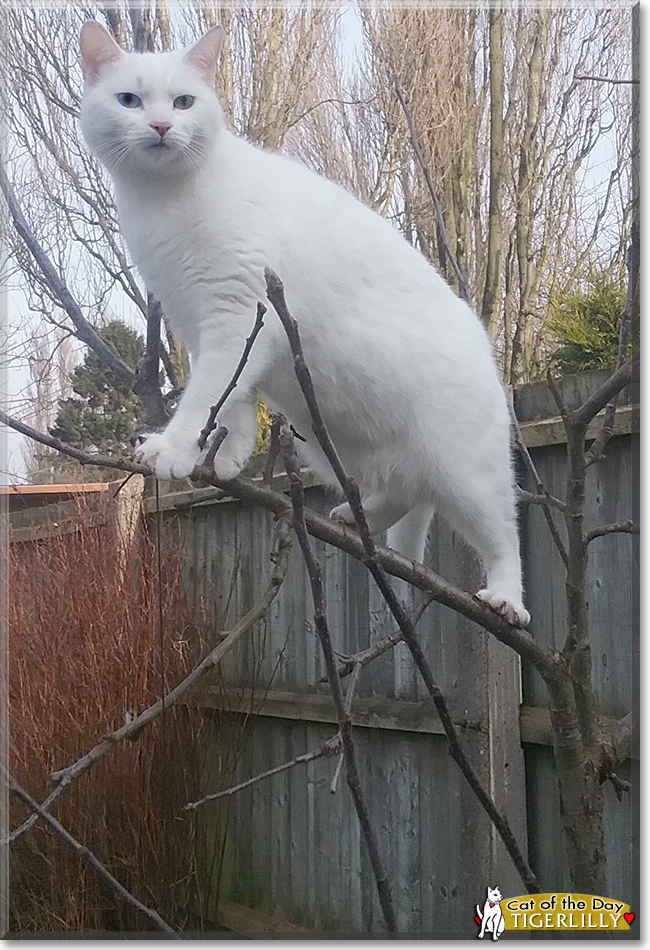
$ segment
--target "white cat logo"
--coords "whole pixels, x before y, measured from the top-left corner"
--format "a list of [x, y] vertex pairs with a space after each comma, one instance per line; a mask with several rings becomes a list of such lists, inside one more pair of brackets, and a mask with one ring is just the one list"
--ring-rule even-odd
[[492, 939], [496, 941], [505, 929], [505, 923], [500, 905], [502, 896], [498, 887], [492, 889], [488, 886], [487, 891], [487, 897], [482, 913], [478, 905], [476, 905], [477, 913], [481, 923], [481, 928], [477, 938], [483, 939], [486, 931], [492, 932]]

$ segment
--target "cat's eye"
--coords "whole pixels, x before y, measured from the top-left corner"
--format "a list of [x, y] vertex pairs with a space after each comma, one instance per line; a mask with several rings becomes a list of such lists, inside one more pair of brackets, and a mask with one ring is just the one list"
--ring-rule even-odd
[[195, 97], [190, 95], [184, 94], [186, 95], [181, 95], [175, 98], [173, 102], [173, 106], [175, 109], [186, 110], [190, 108], [193, 104], [195, 100]]
[[142, 105], [142, 101], [140, 97], [130, 92], [117, 93], [118, 102], [126, 108], [137, 108]]

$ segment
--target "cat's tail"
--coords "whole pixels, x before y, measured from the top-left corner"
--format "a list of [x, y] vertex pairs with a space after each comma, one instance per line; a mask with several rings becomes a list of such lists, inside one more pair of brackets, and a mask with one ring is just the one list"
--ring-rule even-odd
[[476, 906], [477, 913], [479, 917], [482, 921], [483, 918], [483, 915], [480, 908], [478, 904]]
[[423, 561], [429, 526], [435, 509], [429, 505], [423, 504], [415, 507], [404, 517], [389, 528], [387, 536], [387, 545], [397, 551], [405, 557], [419, 562]]

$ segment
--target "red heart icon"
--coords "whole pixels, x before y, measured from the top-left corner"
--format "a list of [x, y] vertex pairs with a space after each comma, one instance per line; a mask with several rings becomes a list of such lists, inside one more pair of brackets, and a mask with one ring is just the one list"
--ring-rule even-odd
[[635, 917], [635, 913], [625, 913], [624, 916], [626, 920], [629, 925], [631, 924]]

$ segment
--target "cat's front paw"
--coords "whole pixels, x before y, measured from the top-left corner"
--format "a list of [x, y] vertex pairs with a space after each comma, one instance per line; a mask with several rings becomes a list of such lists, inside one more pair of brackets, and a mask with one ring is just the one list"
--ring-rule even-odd
[[241, 471], [245, 465], [246, 459], [242, 460], [233, 458], [225, 453], [222, 455], [218, 451], [214, 461], [214, 469], [216, 477], [222, 481], [229, 481], [237, 476]]
[[349, 504], [348, 503], [344, 503], [337, 506], [330, 511], [329, 518], [336, 523], [344, 525], [355, 525], [356, 522]]
[[478, 591], [476, 595], [477, 599], [488, 605], [492, 610], [511, 624], [518, 627], [527, 628], [531, 619], [530, 614], [525, 608], [522, 603], [506, 596], [497, 590], [489, 588]]
[[134, 461], [149, 465], [159, 479], [166, 480], [173, 478], [181, 479], [187, 477], [193, 470], [200, 455], [200, 450], [197, 442], [189, 443], [179, 441], [169, 437], [166, 432], [148, 434], [144, 440], [134, 451]]

